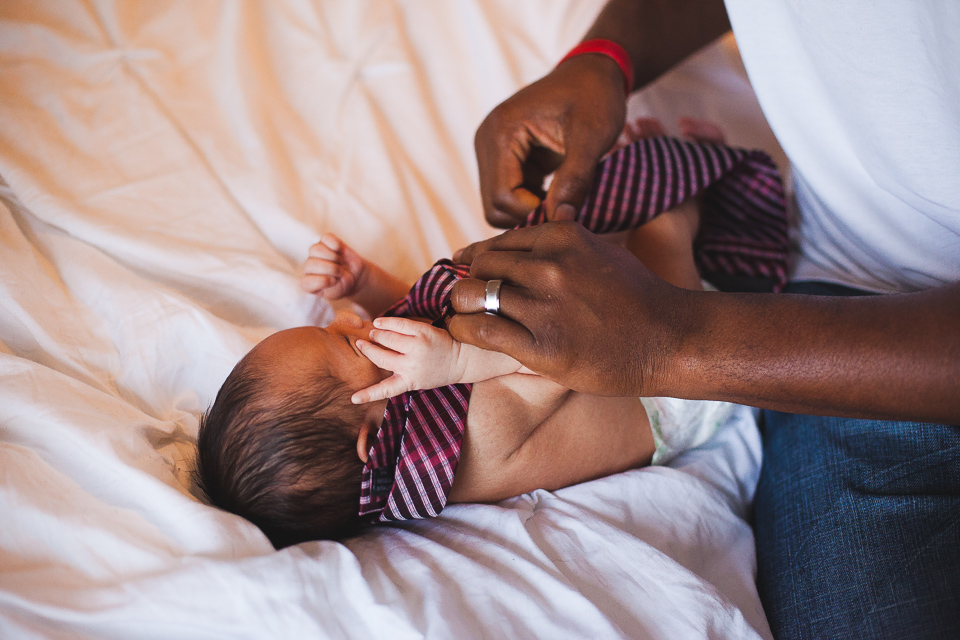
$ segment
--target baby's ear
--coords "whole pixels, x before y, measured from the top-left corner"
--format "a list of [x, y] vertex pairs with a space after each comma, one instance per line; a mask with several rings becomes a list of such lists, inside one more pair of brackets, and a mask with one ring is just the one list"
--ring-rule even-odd
[[369, 447], [368, 442], [371, 429], [371, 425], [367, 423], [360, 424], [357, 443], [357, 452], [360, 459], [365, 465], [369, 459]]

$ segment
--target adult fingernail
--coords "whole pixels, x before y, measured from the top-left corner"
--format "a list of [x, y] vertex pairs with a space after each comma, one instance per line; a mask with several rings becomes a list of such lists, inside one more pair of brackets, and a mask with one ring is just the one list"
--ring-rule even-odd
[[455, 251], [452, 256], [452, 260], [455, 262], [459, 262], [464, 250], [463, 248], [462, 248]]
[[567, 203], [565, 203], [558, 206], [555, 211], [554, 220], [574, 220], [576, 216], [576, 211], [574, 207]]

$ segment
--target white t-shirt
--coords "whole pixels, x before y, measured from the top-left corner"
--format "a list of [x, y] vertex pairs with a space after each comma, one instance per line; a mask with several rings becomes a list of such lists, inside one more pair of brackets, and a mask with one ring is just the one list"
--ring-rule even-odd
[[836, 282], [879, 292], [913, 291], [960, 280], [960, 0], [726, 0], [727, 8], [748, 74], [765, 114], [793, 166], [801, 245], [792, 279]]

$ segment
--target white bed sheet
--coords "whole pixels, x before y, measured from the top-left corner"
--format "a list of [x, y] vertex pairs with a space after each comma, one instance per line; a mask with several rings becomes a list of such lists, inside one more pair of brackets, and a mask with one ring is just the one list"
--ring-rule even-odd
[[[298, 291], [297, 267], [320, 232], [331, 230], [386, 268], [411, 280], [440, 256], [492, 233], [481, 217], [471, 136], [493, 105], [541, 74], [580, 37], [603, 2], [599, 0], [168, 2], [3, 1], [0, 10], [0, 350], [0, 638], [542, 637], [765, 638], [770, 635], [755, 589], [753, 536], [745, 519], [759, 469], [759, 439], [751, 412], [741, 410], [712, 443], [664, 467], [633, 471], [552, 493], [539, 491], [500, 504], [450, 507], [438, 520], [372, 530], [344, 544], [310, 543], [276, 553], [255, 526], [196, 501], [189, 477], [198, 417], [236, 361], [259, 339], [276, 329], [329, 319], [330, 309]], [[705, 116], [723, 124], [732, 143], [779, 152], [754, 100], [731, 39], [708, 50], [631, 102], [631, 112], [660, 115], [670, 130], [677, 115]]]

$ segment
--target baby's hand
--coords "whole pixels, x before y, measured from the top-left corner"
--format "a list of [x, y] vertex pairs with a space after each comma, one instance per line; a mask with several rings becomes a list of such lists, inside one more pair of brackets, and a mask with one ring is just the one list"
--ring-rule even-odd
[[366, 273], [367, 261], [333, 234], [329, 233], [323, 236], [320, 241], [310, 248], [308, 257], [303, 266], [304, 275], [301, 280], [301, 286], [304, 291], [318, 295], [326, 299], [333, 300], [352, 295], [362, 288]]
[[457, 367], [460, 345], [445, 331], [431, 325], [405, 318], [383, 317], [374, 320], [375, 329], [370, 331], [370, 338], [378, 344], [358, 339], [356, 345], [366, 357], [379, 367], [393, 372], [392, 376], [368, 388], [354, 393], [351, 399], [353, 403], [360, 404], [388, 398], [416, 389], [430, 389], [457, 382], [460, 376]]

